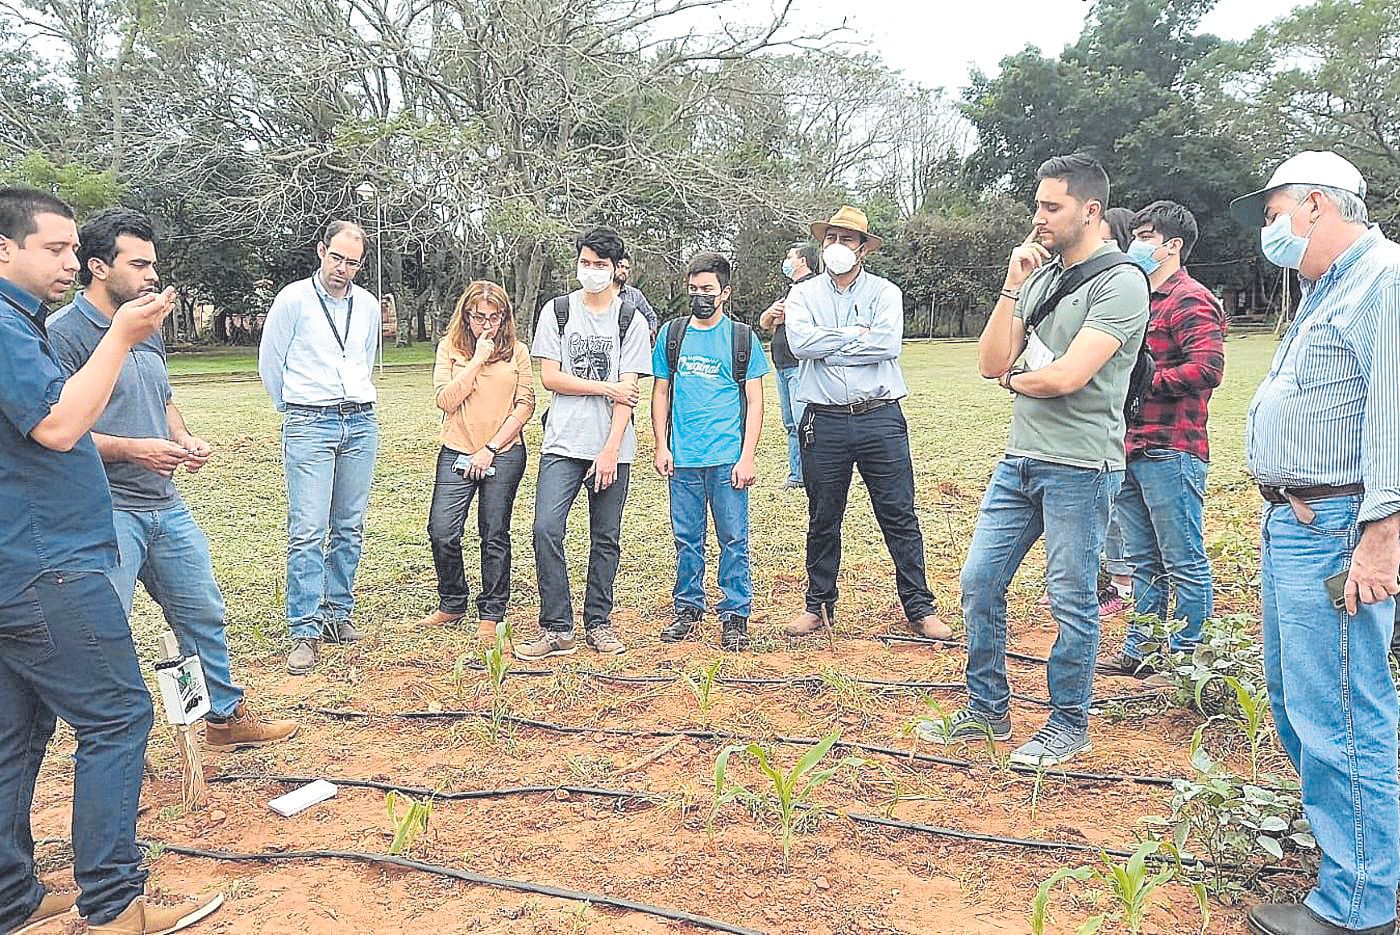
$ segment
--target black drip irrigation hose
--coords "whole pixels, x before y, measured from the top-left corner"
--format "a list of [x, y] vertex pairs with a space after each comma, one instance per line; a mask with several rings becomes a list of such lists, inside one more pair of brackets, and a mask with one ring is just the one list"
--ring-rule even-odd
[[[760, 931], [688, 912], [600, 894], [583, 892], [546, 884], [482, 875], [451, 867], [431, 864], [399, 856], [352, 851], [332, 850], [244, 853], [202, 849], [172, 844], [154, 843], [165, 852], [213, 860], [243, 862], [277, 862], [301, 860], [339, 860], [398, 867], [480, 885], [489, 886], [641, 913], [716, 931], [741, 935], [765, 935]], [[154, 842], [137, 841], [141, 847], [152, 847]]]
[[[876, 634], [865, 638], [880, 642], [904, 643], [929, 646], [947, 649], [957, 649], [966, 651], [967, 646], [964, 641], [948, 639], [943, 639], [901, 634]], [[1011, 659], [1046, 666], [1049, 662], [1048, 658], [1007, 649], [1005, 656]]]
[[[506, 714], [504, 720], [515, 725], [566, 734], [596, 734], [640, 738], [682, 738], [705, 741], [744, 743], [775, 743], [789, 745], [811, 746], [820, 742], [820, 738], [777, 735], [768, 737], [727, 733], [710, 730], [666, 728], [631, 728], [566, 725]], [[1091, 783], [1122, 782], [1170, 788], [1176, 780], [1170, 777], [1130, 774], [1116, 774], [1057, 769], [1038, 769], [1017, 764], [1008, 764], [1009, 770], [1020, 774], [1065, 779]], [[385, 714], [340, 709], [310, 708], [311, 713], [342, 719], [369, 719], [376, 716], [416, 720], [455, 720], [490, 717], [486, 712], [457, 710], [392, 712]], [[837, 740], [835, 747], [892, 757], [900, 760], [937, 764], [970, 771], [980, 768], [970, 761], [855, 741]]]
[[[680, 675], [649, 675], [621, 674], [586, 668], [567, 670], [511, 668], [507, 676], [536, 677], [549, 677], [561, 672], [574, 672], [586, 678], [623, 684], [672, 684], [680, 680]], [[783, 687], [819, 689], [828, 686], [823, 677], [815, 674], [792, 677], [749, 678], [717, 676], [714, 681], [715, 685], [746, 688], [778, 688]], [[966, 692], [966, 682], [902, 681], [869, 679], [849, 677], [849, 682], [874, 691], [927, 691], [938, 690]], [[1132, 703], [1160, 700], [1164, 694], [1160, 691], [1091, 698], [1091, 706]], [[1012, 691], [1011, 698], [1043, 707], [1050, 707], [1052, 702], [1048, 699]], [[478, 662], [466, 667], [473, 671], [483, 672], [486, 668]]]
[[[257, 782], [284, 785], [301, 785], [321, 779], [345, 786], [428, 797], [442, 801], [478, 800], [536, 794], [555, 794], [561, 791], [576, 795], [617, 800], [631, 800], [655, 804], [664, 801], [664, 795], [636, 790], [564, 785], [513, 786], [493, 789], [441, 791], [384, 781], [318, 776], [294, 776], [243, 774], [223, 774], [209, 778], [211, 783]], [[1022, 838], [982, 833], [814, 806], [807, 809], [833, 817], [845, 818], [855, 824], [891, 829], [972, 842], [996, 844], [1035, 850], [1080, 852], [1122, 858], [1133, 857], [1133, 850], [1109, 846], [1098, 846], [1084, 842]], [[1252, 869], [1238, 863], [1220, 863], [1204, 858], [1194, 858], [1183, 862], [1193, 866], [1241, 874], [1276, 875], [1302, 872], [1300, 868], [1272, 865]], [[1166, 855], [1154, 855], [1150, 858], [1162, 862], [1172, 862]]]

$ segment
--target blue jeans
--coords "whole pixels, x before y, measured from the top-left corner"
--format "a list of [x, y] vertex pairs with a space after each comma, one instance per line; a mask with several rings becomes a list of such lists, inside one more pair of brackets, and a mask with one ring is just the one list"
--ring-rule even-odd
[[495, 474], [481, 480], [469, 479], [452, 468], [462, 453], [446, 447], [441, 448], [438, 456], [427, 529], [437, 577], [440, 612], [462, 616], [468, 608], [469, 590], [464, 568], [462, 542], [465, 521], [473, 498], [477, 498], [477, 526], [480, 542], [481, 591], [477, 601], [478, 619], [504, 621], [509, 598], [512, 560], [511, 521], [516, 495], [526, 467], [527, 458], [525, 445], [522, 441], [502, 451], [493, 461]]
[[72, 820], [74, 875], [81, 892], [77, 906], [93, 925], [108, 924], [142, 893], [146, 878], [134, 837], [147, 737], [153, 722], [152, 702], [141, 675], [126, 616], [112, 584], [105, 573], [48, 572], [0, 608], [0, 932], [15, 929], [35, 910], [45, 891], [35, 878], [30, 817], [37, 774], [58, 716], [73, 727], [77, 741]]
[[1111, 505], [1109, 520], [1107, 526], [1104, 553], [1106, 570], [1111, 575], [1132, 575], [1133, 569], [1128, 560], [1124, 533], [1117, 514], [1116, 503]]
[[1052, 709], [1050, 723], [1076, 730], [1086, 729], [1100, 632], [1097, 591], [1098, 570], [1111, 502], [1122, 480], [1122, 472], [1071, 467], [1022, 457], [1007, 457], [997, 464], [985, 495], [961, 577], [962, 607], [968, 643], [967, 679], [971, 709], [998, 719], [1009, 712], [1010, 690], [1006, 674], [1006, 590], [1033, 543], [1044, 534], [1047, 557], [1046, 585], [1059, 633], [1049, 656], [1048, 679]]
[[748, 489], [735, 489], [730, 481], [733, 465], [699, 468], [677, 468], [669, 480], [670, 512], [677, 556], [677, 569], [673, 597], [676, 610], [687, 608], [703, 613], [705, 605], [704, 585], [707, 505], [714, 522], [719, 549], [718, 583], [723, 596], [715, 611], [721, 618], [735, 616], [747, 619], [751, 613], [752, 595], [749, 549]]
[[[1203, 502], [1208, 464], [1183, 450], [1152, 448], [1130, 462], [1113, 510], [1124, 532], [1128, 563], [1133, 567], [1135, 614], [1167, 620], [1169, 585], [1176, 593], [1174, 618], [1186, 621], [1185, 626], [1170, 638], [1170, 649], [1175, 652], [1189, 652], [1200, 642], [1203, 622], [1214, 612], [1212, 574], [1203, 539]], [[1150, 651], [1151, 632], [1135, 623], [1129, 627], [1124, 652], [1139, 660]]]
[[178, 638], [182, 654], [199, 656], [209, 694], [212, 714], [220, 719], [229, 717], [243, 697], [244, 691], [232, 681], [225, 623], [225, 603], [214, 577], [208, 540], [183, 502], [162, 511], [113, 511], [119, 551], [119, 565], [109, 573], [126, 613], [129, 617], [138, 579], [162, 610], [166, 621]]
[[1287, 505], [1267, 505], [1262, 522], [1262, 595], [1264, 663], [1274, 720], [1284, 748], [1300, 776], [1304, 809], [1322, 853], [1318, 882], [1305, 901], [1313, 912], [1344, 928], [1370, 928], [1395, 919], [1397, 883], [1400, 877], [1400, 785], [1397, 781], [1397, 697], [1387, 654], [1394, 626], [1394, 600], [1359, 606], [1355, 617], [1332, 606], [1323, 580], [1347, 568], [1360, 535], [1356, 520], [1360, 497], [1338, 497], [1309, 504], [1317, 515], [1312, 523], [1304, 525]]
[[787, 435], [789, 468], [789, 483], [803, 483], [801, 455], [798, 433], [798, 428], [805, 410], [805, 404], [796, 396], [799, 379], [799, 367], [778, 369], [776, 383], [781, 419]]
[[345, 414], [312, 412], [289, 408], [282, 427], [282, 446], [288, 502], [288, 532], [286, 610], [292, 638], [317, 638], [324, 624], [348, 620], [354, 607], [352, 590], [362, 546], [364, 524], [378, 444], [378, 422], [372, 411]]

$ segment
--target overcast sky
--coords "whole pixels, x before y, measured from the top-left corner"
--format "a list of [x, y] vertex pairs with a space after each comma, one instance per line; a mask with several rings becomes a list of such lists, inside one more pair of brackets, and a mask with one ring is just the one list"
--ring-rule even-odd
[[[845, 16], [848, 26], [890, 65], [925, 87], [943, 87], [953, 92], [965, 85], [971, 64], [994, 74], [1000, 58], [1016, 52], [1030, 42], [1052, 57], [1079, 36], [1090, 3], [1085, 0], [795, 0], [793, 18], [797, 24], [836, 26]], [[1256, 28], [1300, 5], [1299, 0], [1221, 0], [1203, 22], [1202, 29], [1227, 39], [1247, 38]]]

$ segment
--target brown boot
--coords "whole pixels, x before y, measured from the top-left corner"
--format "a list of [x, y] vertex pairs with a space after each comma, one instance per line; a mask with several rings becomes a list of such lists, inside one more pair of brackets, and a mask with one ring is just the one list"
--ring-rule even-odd
[[487, 641], [494, 641], [496, 633], [496, 629], [499, 621], [484, 619], [478, 620], [478, 636]]
[[79, 891], [70, 875], [65, 881], [60, 880], [56, 882], [44, 881], [45, 893], [39, 905], [30, 915], [11, 935], [21, 935], [40, 926], [45, 922], [70, 913], [75, 909]]
[[805, 611], [795, 617], [783, 629], [783, 633], [788, 636], [804, 636], [812, 634], [823, 628], [824, 622], [818, 614], [809, 611]]
[[945, 640], [951, 638], [953, 634], [951, 629], [935, 614], [929, 614], [916, 621], [910, 621], [910, 626], [915, 635], [927, 638]]
[[461, 621], [465, 614], [452, 614], [439, 610], [434, 611], [419, 619], [416, 625], [421, 628], [428, 629], [453, 625]]
[[225, 899], [221, 892], [208, 897], [190, 898], [173, 897], [168, 899], [162, 898], [160, 905], [149, 904], [147, 895], [139, 896], [115, 919], [104, 925], [89, 925], [89, 935], [165, 935], [186, 929], [208, 916], [220, 907]]
[[260, 746], [289, 739], [297, 733], [299, 726], [296, 722], [285, 720], [272, 720], [260, 718], [248, 710], [246, 703], [241, 700], [228, 719], [222, 723], [206, 722], [205, 748], [216, 751], [230, 751], [243, 748]]

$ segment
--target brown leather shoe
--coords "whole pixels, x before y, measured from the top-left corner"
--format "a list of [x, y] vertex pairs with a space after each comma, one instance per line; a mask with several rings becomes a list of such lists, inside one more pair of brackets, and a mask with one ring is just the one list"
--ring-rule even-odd
[[433, 628], [453, 625], [461, 621], [465, 614], [452, 614], [439, 610], [434, 611], [419, 619], [416, 625], [421, 628]]
[[946, 640], [952, 637], [953, 633], [950, 627], [943, 622], [936, 614], [929, 614], [916, 621], [910, 621], [910, 626], [914, 634], [925, 638]]
[[45, 893], [39, 905], [30, 915], [11, 935], [21, 935], [34, 929], [46, 922], [74, 911], [78, 896], [78, 889], [70, 875], [64, 883], [61, 879], [55, 883], [44, 879]]
[[818, 614], [809, 611], [805, 611], [794, 617], [783, 629], [784, 635], [797, 637], [809, 635], [821, 630], [824, 626], [824, 622]]
[[230, 751], [243, 748], [256, 747], [289, 739], [297, 733], [299, 726], [296, 722], [285, 720], [271, 720], [258, 717], [248, 709], [246, 702], [240, 701], [230, 717], [222, 723], [206, 722], [205, 741], [206, 748], [217, 751]]
[[483, 619], [478, 620], [478, 636], [483, 639], [489, 641], [494, 641], [496, 633], [496, 628], [501, 621]]
[[165, 935], [187, 929], [211, 914], [221, 906], [224, 900], [222, 892], [209, 897], [189, 898], [176, 897], [160, 899], [160, 905], [150, 903], [146, 895], [139, 896], [115, 919], [104, 925], [89, 925], [88, 932], [92, 935]]

